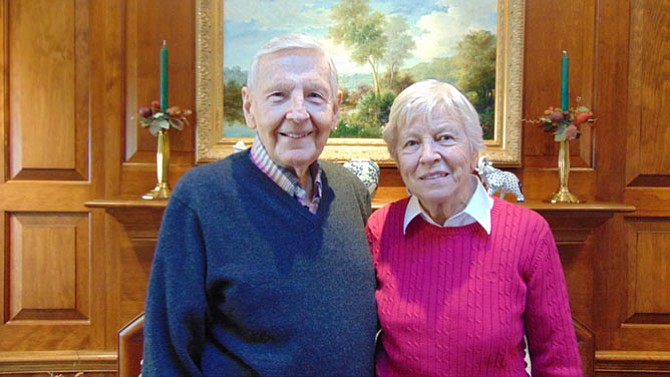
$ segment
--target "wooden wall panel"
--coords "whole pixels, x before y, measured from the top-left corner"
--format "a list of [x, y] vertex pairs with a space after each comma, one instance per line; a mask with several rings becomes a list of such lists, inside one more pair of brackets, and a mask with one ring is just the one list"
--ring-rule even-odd
[[[570, 106], [576, 106], [577, 97], [581, 97], [581, 103], [598, 111], [596, 106], [597, 90], [595, 78], [599, 71], [596, 58], [599, 22], [600, 2], [582, 0], [552, 1], [526, 1], [526, 15], [524, 53], [523, 120], [536, 120], [550, 106], [560, 106], [561, 55], [563, 50], [568, 52], [570, 59], [570, 71], [569, 92]], [[554, 142], [552, 136], [544, 131], [535, 123], [524, 122], [519, 126], [523, 128], [522, 168], [514, 170], [523, 182], [524, 192], [527, 200], [547, 200], [559, 187], [557, 171], [558, 143]], [[571, 164], [570, 191], [583, 200], [591, 201], [595, 200], [597, 175], [595, 170], [596, 146], [594, 142], [597, 132], [586, 126], [582, 138], [570, 142]]]
[[[164, 40], [167, 44], [169, 55], [168, 73], [169, 85], [168, 106], [177, 106], [194, 110], [195, 96], [194, 86], [195, 78], [195, 51], [194, 47], [195, 35], [194, 16], [195, 12], [194, 1], [172, 1], [169, 6], [171, 12], [156, 12], [157, 7], [166, 8], [163, 4], [159, 5], [153, 0], [140, 0], [126, 2], [125, 34], [126, 72], [126, 115], [124, 129], [125, 139], [125, 160], [136, 163], [155, 163], [156, 138], [139, 126], [137, 111], [140, 106], [146, 106], [153, 100], [159, 100], [160, 50]], [[171, 134], [171, 150], [176, 158], [182, 158], [189, 163], [193, 163], [193, 130], [190, 126], [185, 132]]]
[[90, 311], [89, 304], [90, 280], [87, 266], [90, 262], [90, 249], [88, 239], [88, 216], [84, 214], [47, 214], [21, 213], [10, 215], [10, 231], [8, 264], [10, 273], [7, 280], [10, 294], [6, 303], [10, 307], [8, 321], [61, 321], [86, 319]]
[[670, 8], [667, 1], [634, 0], [632, 5], [631, 30], [631, 46], [629, 60], [631, 68], [629, 101], [631, 110], [629, 119], [631, 123], [631, 153], [636, 154], [628, 172], [629, 180], [641, 175], [662, 175], [667, 177], [670, 172], [670, 154], [665, 152], [670, 142], [670, 130], [666, 127], [659, 127], [659, 124], [670, 124], [670, 114], [667, 110], [670, 106]]
[[[16, 147], [12, 160], [15, 170], [35, 168], [51, 168], [70, 169], [74, 168], [74, 132], [73, 128], [74, 110], [74, 23], [72, 18], [61, 17], [51, 20], [43, 15], [50, 14], [61, 14], [74, 15], [74, 1], [56, 2], [43, 0], [41, 1], [21, 1], [13, 3], [10, 7], [9, 54], [10, 102], [13, 130], [21, 138], [12, 143]], [[51, 149], [39, 148], [51, 143], [58, 148]], [[20, 127], [25, 124], [33, 127]], [[43, 120], [50, 119], [49, 123]]]
[[[666, 358], [670, 359], [670, 353], [667, 348], [670, 343], [670, 290], [662, 288], [670, 286], [670, 223], [667, 218], [639, 218], [630, 219], [627, 224], [626, 243], [628, 247], [628, 267], [626, 272], [628, 277], [627, 310], [620, 324], [621, 329], [618, 334], [625, 344], [629, 342], [639, 349], [665, 352]], [[631, 349], [627, 344], [624, 349]]]
[[[75, 305], [75, 229], [71, 226], [51, 226], [42, 218], [32, 218], [22, 219], [22, 215], [12, 216], [10, 244], [15, 247], [10, 248], [11, 262], [10, 286], [13, 293], [10, 298], [12, 305], [12, 317], [16, 316], [22, 309], [74, 309]], [[58, 249], [53, 251], [53, 245], [58, 245]], [[37, 220], [32, 224], [26, 220]]]
[[[86, 36], [88, 24], [86, 7], [76, 6], [80, 1], [56, 1], [41, 0], [9, 2], [8, 9], [9, 24], [7, 33], [8, 53], [9, 95], [11, 150], [10, 159], [12, 176], [19, 179], [85, 179], [87, 174], [86, 148], [88, 135], [87, 126], [88, 69]], [[44, 15], [62, 15], [55, 18]]]
[[640, 223], [631, 224], [631, 228], [635, 228], [635, 238], [628, 240], [633, 249], [631, 253], [634, 257], [629, 265], [632, 271], [630, 280], [635, 299], [631, 304], [633, 313], [650, 314], [655, 317], [654, 323], [670, 325], [670, 289], [659, 289], [659, 287], [670, 287], [670, 254], [667, 247], [670, 243], [670, 222], [664, 221], [657, 224], [651, 223], [649, 227], [644, 226]]
[[157, 239], [158, 228], [154, 227], [146, 231], [154, 233], [146, 236], [137, 234], [137, 228], [131, 230], [130, 237], [121, 244], [121, 249], [120, 262], [123, 267], [121, 273], [121, 297], [119, 318], [117, 323], [122, 325], [126, 323], [136, 316], [144, 311], [144, 305], [146, 298], [146, 288], [148, 284], [151, 266]]
[[[576, 107], [578, 97], [581, 97], [581, 104], [594, 108], [596, 63], [594, 59], [595, 46], [597, 35], [597, 2], [572, 0], [568, 2], [559, 0], [531, 1], [526, 0], [526, 22], [524, 72], [524, 119], [535, 120], [550, 106], [560, 107], [561, 58], [563, 49], [568, 53], [570, 60], [569, 103], [570, 107]], [[523, 163], [524, 167], [555, 167], [558, 147], [553, 138], [534, 123], [524, 123]], [[571, 143], [571, 167], [580, 169], [586, 174], [592, 174], [594, 154], [592, 133], [588, 125], [582, 138]]]

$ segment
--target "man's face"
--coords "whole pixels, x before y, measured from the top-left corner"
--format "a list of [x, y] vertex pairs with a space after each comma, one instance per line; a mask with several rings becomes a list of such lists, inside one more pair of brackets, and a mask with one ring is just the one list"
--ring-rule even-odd
[[256, 88], [243, 88], [242, 92], [245, 117], [248, 127], [257, 130], [260, 139], [268, 153], [275, 163], [294, 172], [299, 178], [303, 178], [309, 167], [321, 154], [331, 131], [335, 128], [339, 109], [340, 95], [334, 95], [330, 85], [330, 69], [326, 58], [318, 51], [307, 49], [290, 49], [260, 57]]

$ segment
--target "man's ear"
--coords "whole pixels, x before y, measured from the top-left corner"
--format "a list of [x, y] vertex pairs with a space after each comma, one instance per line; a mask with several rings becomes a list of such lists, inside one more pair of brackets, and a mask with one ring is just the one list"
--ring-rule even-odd
[[256, 125], [255, 120], [251, 112], [252, 104], [252, 98], [250, 90], [245, 86], [241, 89], [243, 105], [243, 110], [246, 123], [247, 126], [252, 129], [256, 129]]
[[340, 106], [342, 101], [343, 96], [343, 92], [340, 90], [337, 91], [334, 107], [334, 115], [337, 116], [339, 115]]
[[343, 96], [342, 90], [341, 92], [339, 89], [336, 95], [335, 102], [333, 105], [333, 111], [334, 119], [333, 124], [331, 127], [331, 131], [335, 130], [336, 126], [337, 126], [340, 109], [341, 103]]

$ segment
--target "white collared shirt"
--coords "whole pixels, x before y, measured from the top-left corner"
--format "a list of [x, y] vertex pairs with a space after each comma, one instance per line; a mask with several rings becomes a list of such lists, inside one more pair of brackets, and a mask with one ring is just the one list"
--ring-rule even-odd
[[420, 215], [428, 222], [434, 225], [442, 227], [458, 227], [478, 222], [489, 235], [491, 231], [491, 211], [494, 201], [487, 193], [481, 182], [477, 176], [471, 174], [469, 185], [476, 185], [474, 192], [464, 209], [448, 219], [441, 225], [436, 223], [421, 206], [417, 197], [412, 195], [406, 208], [403, 225], [403, 233], [404, 235], [409, 224], [415, 217]]

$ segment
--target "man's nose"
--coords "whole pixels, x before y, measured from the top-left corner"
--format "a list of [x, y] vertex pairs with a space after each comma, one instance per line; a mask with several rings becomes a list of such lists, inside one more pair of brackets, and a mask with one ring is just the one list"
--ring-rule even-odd
[[287, 113], [286, 118], [297, 122], [303, 121], [309, 118], [309, 114], [306, 108], [304, 98], [302, 95], [294, 95], [291, 101], [290, 107]]

